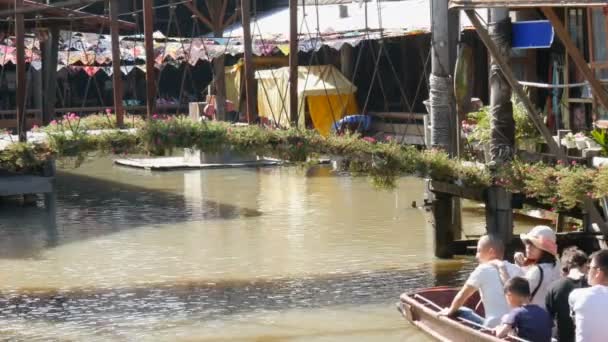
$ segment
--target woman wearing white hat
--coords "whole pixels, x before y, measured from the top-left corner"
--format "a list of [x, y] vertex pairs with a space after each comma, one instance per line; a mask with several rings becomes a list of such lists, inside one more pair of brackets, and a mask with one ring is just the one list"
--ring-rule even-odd
[[520, 237], [526, 248], [526, 253], [525, 258], [522, 253], [516, 253], [515, 258], [515, 262], [521, 267], [525, 274], [525, 278], [529, 281], [531, 293], [531, 302], [545, 309], [545, 298], [553, 282], [559, 280], [561, 276], [560, 268], [557, 256], [557, 248], [555, 232], [549, 226], [536, 226], [527, 234], [521, 234]]

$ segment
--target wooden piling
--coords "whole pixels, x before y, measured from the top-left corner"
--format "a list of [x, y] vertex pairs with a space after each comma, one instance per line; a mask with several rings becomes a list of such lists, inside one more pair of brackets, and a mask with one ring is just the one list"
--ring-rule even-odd
[[455, 238], [454, 234], [452, 230], [453, 224], [453, 196], [449, 194], [437, 192], [431, 206], [432, 214], [432, 218], [431, 223], [433, 227], [435, 240], [434, 253], [436, 257], [445, 259], [452, 258], [454, 254], [452, 246], [454, 242]]
[[290, 37], [289, 44], [290, 48], [289, 55], [289, 97], [290, 119], [291, 123], [297, 127], [298, 123], [298, 86], [298, 18], [297, 14], [298, 8], [298, 0], [289, 0], [290, 26]]
[[512, 194], [502, 187], [493, 186], [489, 188], [486, 193], [485, 209], [486, 215], [486, 229], [488, 234], [498, 237], [507, 245], [513, 238], [513, 219], [512, 198]]
[[241, 0], [241, 10], [243, 30], [244, 46], [244, 78], [246, 102], [246, 114], [247, 122], [250, 123], [256, 119], [255, 106], [255, 85], [253, 64], [252, 41], [250, 26], [251, 25], [250, 16], [250, 0]]
[[59, 43], [59, 29], [56, 25], [49, 27], [49, 35], [47, 40], [42, 43], [42, 52], [44, 57], [42, 60], [43, 84], [44, 86], [43, 91], [44, 95], [42, 111], [42, 119], [44, 125], [48, 125], [51, 121], [55, 119], [55, 107], [57, 98], [56, 94], [57, 88], [57, 72]]

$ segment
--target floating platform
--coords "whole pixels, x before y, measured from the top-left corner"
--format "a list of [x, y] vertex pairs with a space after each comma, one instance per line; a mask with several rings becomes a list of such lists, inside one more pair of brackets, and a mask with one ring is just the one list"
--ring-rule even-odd
[[153, 171], [193, 170], [196, 169], [211, 169], [234, 168], [245, 168], [266, 167], [283, 165], [285, 163], [281, 160], [265, 158], [253, 161], [247, 161], [220, 163], [198, 163], [194, 161], [190, 161], [186, 160], [182, 157], [162, 157], [160, 158], [145, 158], [135, 159], [137, 158], [120, 159], [114, 160], [114, 164], [122, 166]]

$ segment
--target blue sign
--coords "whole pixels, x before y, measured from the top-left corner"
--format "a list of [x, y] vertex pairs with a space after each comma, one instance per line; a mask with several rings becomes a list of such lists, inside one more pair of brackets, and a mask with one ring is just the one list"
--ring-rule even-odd
[[550, 48], [554, 39], [554, 31], [551, 23], [547, 20], [538, 20], [534, 21], [512, 22], [512, 49], [529, 49]]

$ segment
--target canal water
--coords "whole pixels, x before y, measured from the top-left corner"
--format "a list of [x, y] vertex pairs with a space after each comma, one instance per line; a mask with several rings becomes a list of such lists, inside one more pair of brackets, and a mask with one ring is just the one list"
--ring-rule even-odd
[[[408, 325], [393, 306], [402, 292], [435, 285], [460, 285], [474, 265], [470, 258], [439, 262], [432, 255], [433, 237], [422, 211], [414, 206], [423, 202], [424, 184], [420, 179], [403, 178], [395, 191], [376, 191], [367, 179], [335, 175], [325, 168], [276, 168], [187, 171], [153, 173], [112, 166], [111, 160], [101, 159], [74, 169], [63, 170], [58, 177], [56, 199], [47, 209], [42, 201], [35, 207], [24, 208], [10, 201], [0, 204], [0, 339], [15, 341], [405, 341], [427, 341], [426, 337]], [[467, 210], [464, 221], [470, 233], [482, 233], [484, 219], [476, 210]]]

